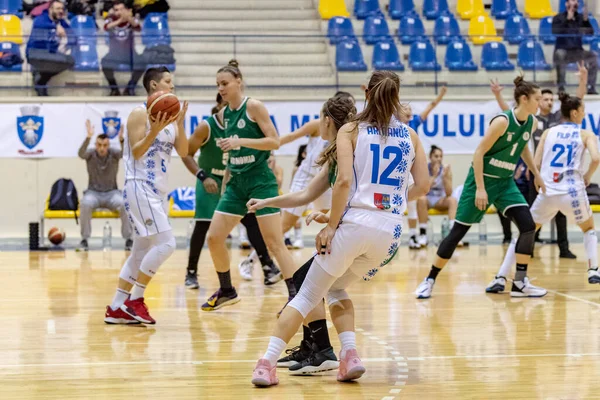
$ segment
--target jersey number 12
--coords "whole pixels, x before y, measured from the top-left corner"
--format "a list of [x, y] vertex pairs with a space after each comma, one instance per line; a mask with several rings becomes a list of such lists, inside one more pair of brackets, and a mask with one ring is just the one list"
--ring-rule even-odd
[[[370, 147], [373, 157], [371, 181], [372, 184], [379, 184], [400, 187], [400, 180], [389, 176], [393, 173], [400, 163], [402, 159], [402, 153], [399, 147], [392, 146], [388, 146], [383, 149], [383, 155], [381, 155], [381, 146], [378, 144], [371, 144]], [[381, 158], [390, 159], [393, 155], [394, 157], [386, 169], [380, 174], [380, 167], [379, 163]]]

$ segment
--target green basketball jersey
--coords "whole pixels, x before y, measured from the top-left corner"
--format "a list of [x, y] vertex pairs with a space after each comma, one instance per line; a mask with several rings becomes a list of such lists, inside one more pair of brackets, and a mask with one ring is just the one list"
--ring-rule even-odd
[[224, 127], [219, 123], [216, 114], [206, 120], [209, 127], [209, 135], [205, 144], [201, 147], [198, 162], [199, 167], [205, 171], [208, 174], [222, 179], [226, 171], [229, 154], [227, 153], [223, 153], [217, 145], [217, 139], [226, 137]]
[[[229, 105], [224, 109], [224, 124], [226, 137], [253, 139], [260, 139], [265, 137], [258, 124], [250, 119], [247, 113], [247, 103], [250, 98], [245, 98], [238, 109], [231, 109]], [[230, 151], [228, 167], [233, 174], [238, 174], [262, 167], [267, 167], [267, 161], [270, 155], [270, 151], [259, 150], [243, 147], [239, 147]]]
[[530, 115], [526, 121], [521, 125], [517, 120], [513, 110], [506, 110], [494, 118], [507, 118], [509, 123], [507, 128], [503, 135], [499, 138], [483, 157], [483, 172], [485, 176], [497, 178], [512, 178], [518, 161], [524, 148], [527, 144], [534, 129], [533, 124], [534, 116]]

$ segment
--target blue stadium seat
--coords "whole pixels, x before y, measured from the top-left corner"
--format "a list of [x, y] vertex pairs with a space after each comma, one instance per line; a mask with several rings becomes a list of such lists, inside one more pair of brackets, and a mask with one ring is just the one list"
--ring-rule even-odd
[[373, 15], [366, 18], [364, 25], [363, 31], [364, 39], [367, 44], [374, 44], [382, 40], [387, 40], [391, 39], [391, 38], [387, 22], [384, 18], [378, 15]]
[[495, 42], [489, 42], [484, 44], [481, 56], [481, 66], [488, 71], [511, 71], [515, 69], [515, 66], [509, 61], [507, 49], [503, 43]]
[[478, 67], [473, 60], [471, 51], [466, 41], [460, 39], [456, 39], [448, 44], [445, 57], [445, 66], [451, 71], [477, 71]]
[[382, 15], [378, 0], [355, 0], [354, 8], [354, 12], [357, 19], [361, 20], [366, 18], [371, 15]]
[[143, 21], [142, 28], [142, 43], [146, 46], [151, 47], [157, 45], [171, 45], [171, 39], [168, 21], [165, 13], [149, 13]]
[[70, 24], [74, 34], [77, 38], [78, 43], [87, 43], [91, 42], [96, 43], [97, 35], [96, 23], [94, 17], [85, 15], [74, 16], [70, 21]]
[[422, 38], [412, 43], [409, 54], [409, 63], [412, 69], [416, 71], [437, 71], [441, 70], [441, 67], [437, 61], [435, 52], [430, 42], [427, 38]]
[[[19, 45], [15, 43], [9, 42], [0, 42], [0, 56], [4, 56], [6, 53], [13, 54], [21, 55]], [[22, 62], [8, 67], [0, 64], [0, 72], [22, 72]]]
[[355, 34], [353, 28], [351, 20], [347, 18], [343, 17], [334, 17], [329, 20], [328, 25], [328, 31], [327, 35], [331, 44], [336, 44], [341, 40], [345, 38], [355, 38]]
[[546, 62], [541, 44], [533, 40], [527, 40], [522, 42], [519, 46], [517, 57], [517, 62], [518, 66], [525, 70], [548, 70], [552, 69], [551, 65]]
[[525, 40], [529, 39], [531, 35], [530, 29], [526, 18], [519, 14], [514, 14], [509, 17], [505, 20], [504, 36], [504, 40], [513, 45], [518, 44]]
[[592, 26], [594, 31], [593, 35], [585, 35], [583, 38], [583, 43], [588, 44], [592, 42], [595, 38], [597, 36], [600, 34], [600, 29], [597, 21], [595, 17], [593, 17], [590, 13], [589, 17], [589, 21]]
[[412, 15], [416, 15], [416, 13], [413, 0], [390, 0], [389, 7], [389, 14], [392, 19], [396, 20], [400, 19], [405, 16]]
[[516, 4], [515, 0], [492, 0], [491, 10], [491, 14], [494, 18], [499, 19], [506, 19], [514, 14], [519, 14]]
[[364, 61], [363, 55], [360, 47], [358, 41], [350, 39], [351, 40], [343, 40], [338, 43], [336, 47], [336, 66], [339, 71], [366, 71], [367, 67]]
[[79, 43], [72, 48], [72, 55], [75, 60], [75, 64], [73, 69], [77, 71], [99, 71], [99, 66], [97, 50], [95, 42], [85, 42], [83, 43]]
[[381, 41], [375, 44], [373, 52], [373, 69], [378, 70], [385, 70], [404, 71], [406, 67], [401, 63], [399, 54], [396, 46], [392, 39], [389, 41]]
[[459, 25], [455, 17], [451, 14], [442, 15], [436, 20], [434, 28], [434, 35], [435, 39], [438, 44], [447, 44], [454, 38], [461, 38], [460, 29]]
[[555, 44], [556, 40], [556, 36], [552, 34], [552, 23], [553, 17], [549, 16], [551, 17], [546, 17], [541, 19], [540, 21], [538, 33], [539, 33], [539, 39], [545, 44]]
[[448, 4], [447, 0], [424, 0], [423, 7], [423, 14], [427, 20], [436, 20], [439, 16], [450, 13]]
[[405, 16], [400, 20], [398, 32], [398, 36], [402, 44], [410, 44], [414, 42], [421, 37], [425, 36], [425, 29], [422, 21], [417, 14], [416, 16]]
[[23, 16], [22, 9], [23, 9], [22, 4], [22, 0], [0, 0], [0, 15], [10, 14], [15, 15], [20, 18], [24, 17]]

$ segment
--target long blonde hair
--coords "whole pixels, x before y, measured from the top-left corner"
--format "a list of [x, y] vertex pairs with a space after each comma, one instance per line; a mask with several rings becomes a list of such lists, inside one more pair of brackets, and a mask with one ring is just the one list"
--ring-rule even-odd
[[[324, 104], [322, 110], [325, 117], [329, 117], [333, 122], [335, 127], [336, 133], [345, 124], [351, 120], [356, 113], [356, 108], [351, 98], [343, 95], [338, 95], [327, 100]], [[330, 142], [326, 149], [321, 154], [315, 163], [321, 167], [327, 163], [329, 163], [330, 169], [337, 161], [337, 143], [336, 145], [337, 133]]]

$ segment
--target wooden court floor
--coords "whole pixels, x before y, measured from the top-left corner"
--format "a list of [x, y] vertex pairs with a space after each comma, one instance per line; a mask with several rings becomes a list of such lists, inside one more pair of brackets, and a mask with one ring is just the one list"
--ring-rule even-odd
[[[154, 326], [108, 326], [103, 323], [104, 308], [111, 301], [119, 269], [127, 256], [123, 251], [78, 253], [72, 251], [44, 253], [0, 252], [0, 399], [404, 399], [600, 399], [600, 287], [588, 285], [582, 244], [574, 244], [571, 249], [581, 258], [575, 262], [559, 260], [556, 247], [541, 246], [529, 271], [535, 284], [551, 289], [544, 299], [512, 299], [507, 295], [485, 295], [484, 288], [496, 270], [503, 252], [501, 246], [490, 246], [484, 251], [476, 246], [461, 250], [440, 276], [432, 299], [417, 301], [412, 292], [428, 270], [435, 249], [411, 252], [404, 246], [395, 261], [368, 283], [362, 282], [351, 289], [356, 309], [357, 343], [368, 372], [355, 384], [337, 384], [334, 372], [315, 377], [289, 377], [284, 369], [279, 371], [280, 386], [269, 389], [253, 389], [249, 380], [256, 359], [263, 354], [279, 310], [286, 298], [283, 282], [269, 288], [263, 287], [260, 270], [255, 270], [255, 282], [240, 282], [236, 267], [232, 271], [242, 302], [210, 314], [198, 309], [216, 287], [217, 282], [208, 251], [202, 253], [199, 291], [185, 290], [183, 283], [187, 252], [179, 249], [162, 269], [147, 291], [147, 302], [158, 323]], [[294, 252], [299, 265], [311, 254], [310, 249]], [[329, 329], [336, 352], [340, 349], [334, 328]], [[241, 252], [232, 249], [233, 260], [238, 262]]]

